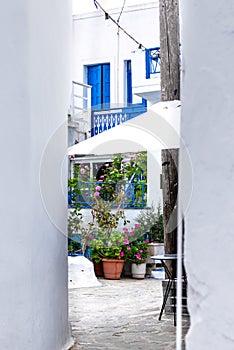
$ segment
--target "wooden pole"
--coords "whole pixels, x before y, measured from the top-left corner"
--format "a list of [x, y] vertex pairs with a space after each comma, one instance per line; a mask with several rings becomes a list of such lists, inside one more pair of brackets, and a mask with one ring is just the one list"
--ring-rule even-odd
[[[178, 0], [159, 0], [160, 22], [160, 53], [161, 65], [160, 69], [161, 75], [161, 100], [163, 101], [180, 100], [180, 53], [179, 30], [179, 7]], [[164, 231], [165, 254], [177, 253], [177, 209], [176, 205], [178, 189], [178, 165], [179, 149], [166, 149], [162, 151], [162, 176], [163, 198]], [[173, 269], [173, 266], [169, 264], [168, 268]]]
[[161, 78], [161, 101], [180, 100], [180, 53], [179, 30], [179, 8], [177, 0], [160, 0], [160, 4], [159, 8], [160, 14], [160, 54], [161, 64], [160, 68]]

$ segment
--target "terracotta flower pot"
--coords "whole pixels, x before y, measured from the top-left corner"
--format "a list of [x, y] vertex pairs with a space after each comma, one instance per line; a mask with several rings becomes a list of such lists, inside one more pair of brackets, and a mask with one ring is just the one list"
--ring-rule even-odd
[[94, 270], [96, 277], [103, 277], [104, 275], [103, 269], [103, 265], [102, 261], [98, 262], [93, 261], [94, 269]]
[[123, 268], [124, 262], [124, 260], [112, 259], [102, 259], [103, 264], [104, 278], [109, 279], [120, 279]]

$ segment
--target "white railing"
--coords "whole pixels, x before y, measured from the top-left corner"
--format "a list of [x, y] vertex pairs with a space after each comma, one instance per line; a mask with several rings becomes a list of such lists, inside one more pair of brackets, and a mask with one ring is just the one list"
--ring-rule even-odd
[[71, 119], [74, 119], [76, 114], [78, 114], [83, 111], [87, 111], [91, 109], [91, 88], [93, 88], [89, 85], [72, 81], [72, 87], [71, 104], [70, 111], [71, 115]]

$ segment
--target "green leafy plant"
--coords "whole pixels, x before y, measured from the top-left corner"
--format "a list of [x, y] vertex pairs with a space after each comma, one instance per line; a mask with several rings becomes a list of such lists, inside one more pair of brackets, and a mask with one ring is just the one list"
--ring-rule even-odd
[[[79, 237], [79, 245], [80, 243], [82, 253], [84, 254], [88, 246], [90, 241], [89, 236], [95, 232], [95, 228], [93, 223], [91, 222], [87, 225], [84, 223], [80, 205], [79, 198], [82, 194], [84, 189], [81, 184], [90, 179], [90, 170], [88, 165], [84, 165], [82, 162], [74, 165], [73, 177], [68, 180], [68, 187], [69, 191], [68, 191], [70, 198], [70, 204], [72, 204], [72, 208], [69, 210], [68, 221], [68, 232], [69, 240], [72, 242], [74, 247], [75, 240], [74, 237]], [[71, 243], [70, 245], [69, 252], [71, 252]]]
[[161, 206], [159, 202], [156, 211], [153, 205], [149, 208], [142, 209], [139, 214], [135, 219], [140, 225], [142, 233], [148, 233], [150, 241], [153, 242], [163, 242], [164, 240], [164, 232], [163, 219], [163, 215], [161, 212]]
[[124, 212], [121, 208], [122, 201], [124, 200], [123, 194], [119, 193], [116, 197], [115, 195], [114, 203], [116, 204], [117, 208], [113, 210], [112, 207], [113, 203], [109, 202], [105, 202], [100, 196], [95, 197], [96, 203], [92, 210], [93, 222], [97, 229], [97, 231], [90, 243], [90, 246], [92, 250], [92, 258], [97, 262], [103, 258], [112, 259], [124, 259], [124, 255], [121, 247], [125, 244], [125, 237], [126, 235], [124, 231], [120, 232], [117, 228], [120, 220], [122, 220], [124, 226], [129, 222], [126, 218]]
[[[100, 196], [105, 200], [113, 201], [118, 193], [123, 192], [127, 184], [131, 183], [135, 184], [134, 187], [134, 191], [135, 201], [141, 202], [144, 198], [146, 194], [147, 174], [147, 159], [146, 152], [137, 152], [136, 154], [130, 155], [119, 154], [115, 155], [111, 162], [112, 163], [106, 163], [102, 174], [99, 179], [100, 185]], [[142, 187], [143, 183], [145, 187], [145, 191], [143, 193]]]
[[[117, 194], [116, 194], [113, 201], [112, 202], [106, 201], [105, 201], [100, 197], [95, 195], [95, 199], [96, 203], [93, 208], [91, 212], [93, 217], [97, 224], [100, 229], [105, 230], [105, 231], [107, 235], [111, 233], [112, 231], [118, 227], [119, 222], [120, 218], [125, 226], [128, 222], [128, 221], [125, 216], [124, 210], [121, 209], [122, 203], [124, 200], [124, 195], [123, 193], [119, 193]], [[115, 209], [112, 209], [114, 205]]]
[[99, 262], [102, 258], [111, 259], [124, 259], [123, 244], [124, 246], [124, 236], [121, 231], [116, 230], [116, 231], [111, 232], [110, 234], [106, 234], [105, 232], [99, 232], [98, 237], [93, 239], [90, 244], [90, 245], [92, 249], [92, 257], [95, 261]]

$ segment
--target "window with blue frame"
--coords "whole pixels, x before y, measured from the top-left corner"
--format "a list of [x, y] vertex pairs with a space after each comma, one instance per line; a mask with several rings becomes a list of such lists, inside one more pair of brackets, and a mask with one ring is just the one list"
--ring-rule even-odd
[[151, 77], [151, 75], [160, 73], [160, 47], [156, 47], [154, 48], [146, 49], [145, 51], [146, 69], [146, 79], [152, 78]]
[[[143, 97], [141, 102], [136, 102], [138, 103], [133, 102], [132, 83], [132, 67], [131, 60], [126, 60], [125, 63], [125, 79], [126, 83], [125, 87], [126, 91], [126, 97], [125, 99], [128, 105], [132, 105], [133, 108], [134, 106], [134, 105], [138, 108], [141, 106], [146, 107], [147, 105], [147, 99], [146, 101]], [[144, 111], [142, 113], [146, 111], [144, 109]]]
[[126, 77], [127, 93], [127, 103], [130, 104], [132, 103], [132, 75], [131, 64], [131, 60], [128, 60], [125, 62], [126, 66]]

